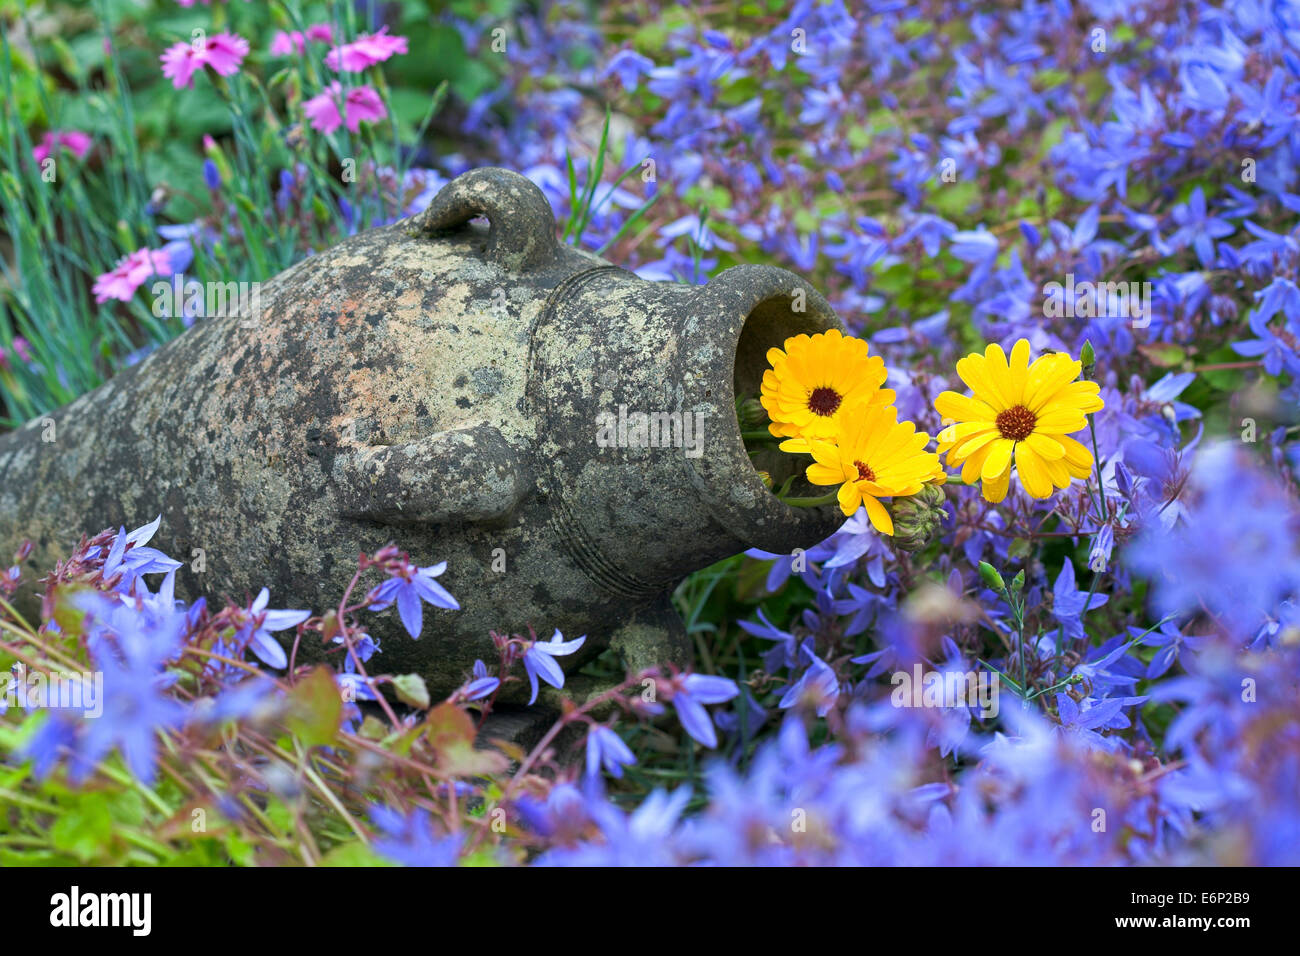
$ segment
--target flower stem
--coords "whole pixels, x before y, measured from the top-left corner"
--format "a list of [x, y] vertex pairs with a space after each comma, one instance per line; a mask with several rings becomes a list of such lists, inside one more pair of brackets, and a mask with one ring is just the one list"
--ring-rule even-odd
[[[1024, 640], [1023, 606], [1017, 599], [1012, 597], [1008, 590], [1004, 589], [1004, 593], [1012, 605], [1016, 623], [1018, 653], [1020, 660], [1020, 682], [1023, 695], [1027, 695], [1029, 689], [1027, 681], [1027, 663]], [[1024, 696], [1026, 706], [1031, 698]]]
[[[1096, 594], [1098, 583], [1103, 572], [1094, 571], [1092, 577], [1089, 590], [1083, 606], [1083, 610], [1080, 614], [1080, 620], [1082, 623], [1082, 617], [1090, 610], [1092, 597]], [[1087, 643], [1088, 639], [1086, 628], [1084, 628], [1084, 642]], [[1096, 535], [1092, 538], [1095, 542]]]
[[1011, 611], [1014, 620], [1016, 635], [1016, 646], [1020, 664], [1020, 692], [1025, 707], [1032, 698], [1028, 694], [1029, 690], [1027, 682], [1027, 664], [1024, 637], [1024, 606], [1022, 602], [1009, 586], [1004, 585], [996, 589], [997, 593], [1003, 597]]
[[802, 497], [780, 498], [786, 504], [795, 507], [816, 507], [834, 503], [838, 500], [838, 490], [819, 497]]
[[[1095, 428], [1095, 412], [1087, 415], [1094, 457], [1094, 467], [1097, 481], [1099, 501], [1099, 514], [1107, 524], [1110, 520], [1110, 513], [1100, 469], [1100, 457]], [[1086, 342], [1084, 348], [1086, 355], [1081, 355], [1083, 365], [1082, 380], [1086, 381], [1090, 380], [1094, 359], [1090, 342]]]
[[1100, 458], [1095, 429], [1094, 414], [1088, 414], [1089, 427], [1094, 455], [1094, 465], [1101, 505], [1101, 513], [1106, 523], [1110, 522], [1110, 513], [1100, 469]]

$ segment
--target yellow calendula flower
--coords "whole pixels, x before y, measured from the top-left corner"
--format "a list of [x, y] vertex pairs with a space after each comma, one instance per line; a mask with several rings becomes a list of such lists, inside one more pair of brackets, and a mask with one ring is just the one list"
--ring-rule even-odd
[[850, 516], [863, 504], [874, 527], [884, 534], [893, 534], [893, 523], [890, 514], [877, 498], [918, 494], [925, 484], [942, 482], [944, 475], [937, 453], [924, 451], [930, 439], [926, 433], [917, 431], [912, 422], [898, 422], [896, 408], [859, 401], [843, 410], [838, 445], [813, 440], [811, 449], [815, 462], [806, 471], [808, 480], [815, 485], [840, 485], [838, 501], [844, 514]]
[[838, 439], [841, 416], [848, 407], [859, 403], [879, 406], [890, 405], [896, 399], [893, 390], [880, 388], [887, 376], [882, 358], [870, 355], [867, 341], [844, 335], [833, 329], [811, 336], [804, 334], [787, 338], [783, 349], [773, 348], [766, 353], [771, 369], [766, 371], [762, 380], [760, 401], [771, 421], [769, 429], [773, 436], [786, 439], [779, 447], [786, 452], [808, 452], [812, 441], [835, 443]]
[[1087, 427], [1086, 415], [1104, 407], [1097, 382], [1077, 380], [1083, 366], [1063, 353], [1048, 353], [1029, 364], [1030, 347], [1027, 339], [1016, 341], [1009, 358], [998, 344], [989, 345], [983, 355], [973, 353], [958, 361], [955, 370], [974, 394], [965, 396], [949, 390], [938, 395], [934, 406], [945, 419], [955, 421], [938, 434], [939, 452], [947, 454], [947, 465], [961, 468], [962, 478], [968, 485], [981, 480], [984, 499], [999, 503], [1008, 491], [1013, 460], [1023, 488], [1034, 498], [1048, 498], [1055, 488], [1066, 489], [1072, 478], [1087, 478], [1094, 462], [1091, 453], [1078, 441], [1068, 436]]

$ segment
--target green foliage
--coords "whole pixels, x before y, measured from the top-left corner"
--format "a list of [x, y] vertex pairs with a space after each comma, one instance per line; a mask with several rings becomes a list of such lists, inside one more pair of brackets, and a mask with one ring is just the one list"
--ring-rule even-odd
[[[307, 249], [327, 247], [354, 229], [363, 229], [401, 209], [400, 185], [412, 155], [398, 146], [423, 139], [448, 92], [471, 98], [495, 81], [490, 65], [467, 54], [455, 28], [433, 23], [424, 3], [404, 3], [402, 29], [420, 55], [399, 58], [392, 89], [378, 68], [354, 81], [375, 84], [389, 105], [389, 119], [352, 134], [343, 128], [326, 137], [309, 129], [301, 105], [330, 78], [318, 43], [307, 58], [272, 58], [266, 52], [275, 29], [295, 29], [324, 18], [358, 27], [356, 9], [342, 0], [178, 7], [172, 0], [96, 0], [88, 4], [4, 4], [0, 18], [39, 40], [30, 50], [12, 44], [8, 28], [0, 33], [0, 233], [8, 239], [0, 248], [0, 348], [11, 357], [15, 338], [24, 338], [34, 360], [0, 364], [0, 425], [13, 426], [68, 402], [104, 381], [134, 355], [167, 341], [186, 327], [179, 317], [156, 316], [142, 292], [128, 302], [95, 303], [91, 283], [131, 251], [160, 247], [159, 226], [205, 221], [216, 239], [210, 249], [199, 246], [186, 278], [232, 282], [263, 281], [300, 259]], [[176, 90], [161, 72], [158, 54], [196, 29], [237, 31], [253, 47], [240, 72], [226, 79], [200, 71], [191, 88]], [[32, 148], [45, 131], [78, 130], [91, 134], [94, 143], [83, 161], [58, 150], [48, 171], [32, 161]], [[278, 172], [303, 169], [296, 183], [302, 195], [288, 211], [277, 207]], [[205, 156], [217, 160], [224, 177], [219, 191], [205, 189], [202, 171]], [[356, 165], [351, 181], [340, 173], [346, 160]]]

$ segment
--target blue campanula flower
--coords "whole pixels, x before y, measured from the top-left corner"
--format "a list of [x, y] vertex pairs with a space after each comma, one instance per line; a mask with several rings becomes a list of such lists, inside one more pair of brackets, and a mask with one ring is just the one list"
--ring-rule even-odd
[[1086, 591], [1081, 591], [1076, 587], [1073, 563], [1068, 557], [1064, 562], [1061, 571], [1056, 580], [1053, 592], [1052, 614], [1063, 630], [1065, 638], [1072, 641], [1082, 640], [1085, 635], [1082, 618], [1087, 611], [1106, 604], [1109, 599], [1107, 595], [1094, 593], [1090, 597]]
[[802, 705], [814, 709], [819, 717], [825, 717], [835, 703], [839, 695], [839, 682], [836, 673], [826, 662], [808, 652], [807, 657], [811, 658], [810, 664], [798, 681], [791, 685], [781, 699], [779, 706], [784, 709]]
[[534, 641], [524, 653], [523, 660], [531, 691], [529, 705], [536, 701], [539, 688], [539, 678], [557, 689], [563, 688], [566, 676], [554, 658], [572, 654], [582, 647], [586, 639], [585, 635], [570, 641], [565, 641], [561, 633], [557, 628], [550, 641]]
[[460, 692], [466, 701], [479, 700], [490, 696], [496, 692], [500, 685], [499, 678], [489, 675], [486, 666], [482, 660], [476, 660], [472, 668], [473, 678], [462, 687]]
[[239, 647], [247, 647], [264, 663], [279, 670], [288, 666], [288, 660], [283, 648], [271, 633], [295, 627], [312, 616], [310, 610], [268, 610], [269, 590], [264, 587], [247, 609], [236, 609], [237, 630], [233, 640]]
[[374, 589], [370, 596], [369, 609], [373, 611], [382, 611], [396, 603], [403, 626], [413, 639], [419, 639], [423, 622], [422, 601], [443, 609], [458, 610], [460, 605], [452, 595], [434, 579], [446, 570], [446, 561], [427, 567], [418, 567], [404, 559], [392, 572], [392, 576]]
[[588, 733], [586, 744], [586, 773], [589, 778], [597, 777], [602, 767], [613, 777], [621, 778], [623, 774], [623, 767], [637, 762], [634, 754], [618, 734], [604, 725], [594, 725]]
[[727, 678], [696, 674], [678, 675], [671, 681], [669, 690], [671, 700], [682, 726], [693, 739], [708, 748], [717, 748], [716, 732], [704, 705], [723, 703], [738, 695], [739, 690], [735, 683]]
[[440, 837], [433, 833], [431, 813], [420, 806], [405, 814], [381, 805], [373, 805], [370, 809], [370, 818], [385, 836], [373, 843], [376, 852], [406, 866], [423, 867], [450, 867], [456, 865], [463, 842], [463, 835], [456, 834]]

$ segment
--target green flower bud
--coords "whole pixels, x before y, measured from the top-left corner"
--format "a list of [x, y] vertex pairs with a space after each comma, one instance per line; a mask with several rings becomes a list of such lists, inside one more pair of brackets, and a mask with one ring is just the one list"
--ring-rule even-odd
[[904, 531], [896, 524], [892, 542], [894, 546], [900, 550], [914, 553], [922, 551], [932, 539], [934, 527], [910, 527]]
[[751, 397], [738, 402], [737, 415], [742, 430], [749, 431], [766, 427], [769, 421], [766, 409], [762, 405], [759, 399]]
[[1011, 586], [1011, 590], [1018, 593], [1023, 588], [1025, 581], [1025, 573], [1023, 569], [1021, 569], [1014, 578]]
[[901, 550], [915, 552], [922, 550], [935, 536], [941, 528], [941, 523], [946, 513], [942, 508], [945, 497], [942, 488], [926, 484], [916, 495], [894, 499], [891, 508], [894, 524], [893, 545]]
[[120, 247], [125, 251], [130, 251], [138, 247], [138, 243], [133, 235], [130, 228], [124, 219], [119, 219], [116, 224], [116, 237]]
[[1080, 360], [1085, 372], [1090, 372], [1095, 365], [1096, 358], [1094, 348], [1090, 340], [1086, 340], [1082, 348], [1080, 355]]
[[989, 563], [981, 561], [978, 566], [978, 571], [981, 578], [987, 586], [994, 590], [999, 591], [1005, 590], [1005, 584], [1003, 579], [999, 572]]
[[928, 484], [923, 486], [920, 492], [915, 496], [931, 508], [932, 510], [937, 509], [940, 513], [939, 517], [941, 520], [943, 513], [943, 506], [946, 500], [946, 496], [942, 487], [938, 485]]

